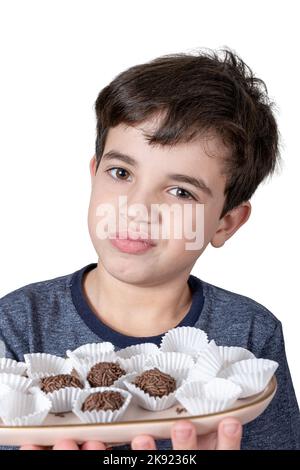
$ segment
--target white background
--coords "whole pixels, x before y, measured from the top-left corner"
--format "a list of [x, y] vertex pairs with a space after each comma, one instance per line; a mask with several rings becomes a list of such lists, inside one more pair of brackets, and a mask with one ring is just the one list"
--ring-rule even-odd
[[270, 96], [277, 104], [277, 117], [282, 137], [282, 154], [284, 166], [281, 172], [259, 188], [252, 200], [253, 211], [250, 220], [220, 250], [209, 247], [196, 264], [192, 273], [211, 283], [252, 298], [269, 308], [283, 323], [288, 358], [296, 390], [300, 399], [299, 340], [300, 313], [299, 308], [299, 250], [298, 246], [299, 182], [299, 115], [300, 103], [299, 80], [299, 29], [296, 2], [228, 1], [147, 1], [35, 0], [0, 0], [1, 85], [0, 90], [0, 184], [1, 226], [0, 261], [0, 297], [24, 285], [70, 273], [97, 259], [89, 238], [86, 221], [90, 187], [89, 161], [94, 151], [95, 129], [94, 102], [99, 91], [120, 72], [130, 66], [172, 52], [190, 52], [199, 47], [217, 48], [227, 46], [235, 50], [267, 84]]

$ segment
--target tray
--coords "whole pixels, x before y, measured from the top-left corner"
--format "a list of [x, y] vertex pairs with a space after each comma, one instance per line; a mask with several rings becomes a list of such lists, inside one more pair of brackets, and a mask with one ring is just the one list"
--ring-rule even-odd
[[50, 446], [63, 439], [72, 439], [80, 444], [88, 440], [99, 440], [111, 446], [129, 443], [136, 436], [142, 434], [152, 435], [156, 439], [170, 439], [170, 431], [173, 424], [180, 419], [188, 419], [195, 424], [199, 435], [205, 434], [216, 430], [219, 422], [226, 417], [235, 417], [245, 424], [257, 418], [267, 407], [276, 393], [277, 383], [275, 376], [273, 376], [264, 391], [248, 398], [239, 400], [229, 409], [222, 412], [205, 415], [189, 415], [180, 404], [175, 405], [167, 410], [156, 412], [147, 411], [139, 407], [133, 400], [123, 417], [122, 421], [106, 424], [84, 424], [72, 413], [56, 415], [50, 413], [42, 425], [18, 427], [6, 426], [0, 419], [0, 444], [16, 446], [30, 444]]

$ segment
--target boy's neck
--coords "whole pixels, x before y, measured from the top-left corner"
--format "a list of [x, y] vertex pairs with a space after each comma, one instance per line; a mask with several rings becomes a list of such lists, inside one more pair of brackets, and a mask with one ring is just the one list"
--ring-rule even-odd
[[147, 287], [124, 283], [109, 274], [98, 261], [97, 267], [86, 274], [83, 279], [83, 291], [89, 305], [96, 316], [104, 323], [115, 331], [128, 336], [143, 337], [160, 335], [179, 324], [188, 312], [192, 303], [192, 293], [187, 281], [189, 275], [171, 280], [152, 287]]

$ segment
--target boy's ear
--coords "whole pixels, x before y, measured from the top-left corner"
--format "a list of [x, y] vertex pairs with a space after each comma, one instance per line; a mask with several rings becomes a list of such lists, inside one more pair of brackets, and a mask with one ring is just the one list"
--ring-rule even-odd
[[96, 155], [94, 155], [90, 161], [89, 168], [90, 166], [90, 174], [92, 180], [95, 175], [96, 167]]
[[220, 220], [218, 229], [215, 233], [210, 242], [213, 247], [217, 248], [223, 246], [226, 241], [247, 221], [250, 216], [251, 212], [251, 205], [249, 201], [247, 201], [234, 208], [230, 211]]

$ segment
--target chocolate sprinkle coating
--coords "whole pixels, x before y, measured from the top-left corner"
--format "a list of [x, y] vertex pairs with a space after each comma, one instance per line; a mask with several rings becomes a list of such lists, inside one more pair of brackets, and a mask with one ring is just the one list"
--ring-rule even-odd
[[50, 393], [63, 388], [70, 387], [74, 387], [84, 389], [83, 385], [80, 380], [76, 377], [72, 375], [68, 374], [58, 374], [60, 375], [55, 375], [47, 377], [42, 378], [40, 381], [40, 387], [42, 391], [46, 393]]
[[120, 409], [125, 402], [125, 398], [119, 392], [113, 391], [106, 391], [100, 392], [93, 393], [87, 397], [82, 406], [81, 410], [85, 412], [86, 411], [92, 411], [94, 410], [99, 411], [104, 410], [102, 411], [112, 410], [112, 411]]
[[146, 371], [136, 377], [133, 383], [135, 385], [145, 392], [154, 397], [162, 397], [168, 395], [176, 390], [176, 380], [168, 374], [164, 373], [158, 369], [154, 368]]
[[117, 379], [126, 374], [125, 370], [122, 369], [117, 363], [111, 362], [101, 362], [94, 365], [90, 370], [87, 376], [87, 380], [92, 387], [111, 386]]

